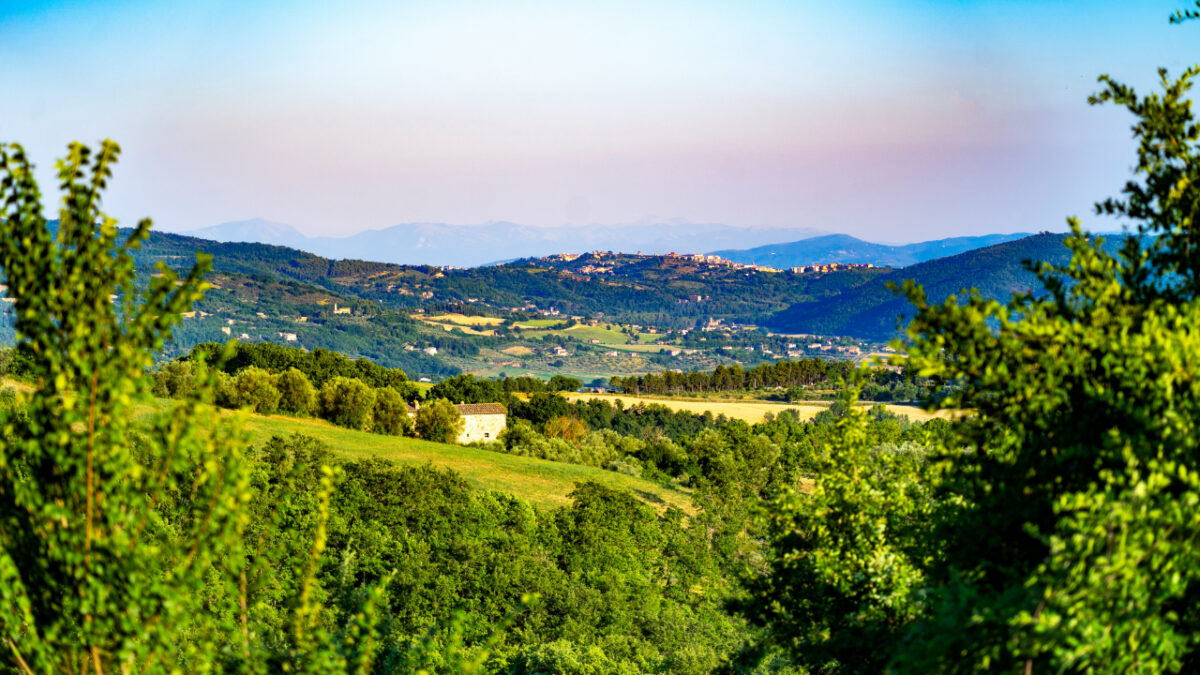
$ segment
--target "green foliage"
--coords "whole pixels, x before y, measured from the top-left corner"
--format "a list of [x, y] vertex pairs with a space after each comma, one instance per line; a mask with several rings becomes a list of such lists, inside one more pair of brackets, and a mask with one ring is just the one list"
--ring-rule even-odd
[[757, 582], [747, 615], [770, 628], [764, 646], [780, 645], [809, 666], [851, 672], [1047, 671], [1070, 672], [1191, 672], [1200, 667], [1200, 625], [1196, 589], [1200, 587], [1200, 476], [1194, 467], [1200, 443], [1200, 297], [1200, 250], [1195, 216], [1200, 206], [1200, 134], [1187, 96], [1198, 67], [1173, 80], [1162, 74], [1162, 93], [1144, 97], [1106, 77], [1093, 103], [1118, 103], [1134, 113], [1139, 162], [1122, 198], [1103, 201], [1096, 211], [1135, 221], [1139, 230], [1114, 251], [1070, 219], [1069, 264], [1030, 264], [1045, 289], [1037, 295], [1019, 293], [1005, 304], [976, 294], [932, 303], [915, 283], [904, 288], [916, 311], [904, 344], [909, 368], [948, 386], [934, 398], [938, 407], [969, 412], [970, 417], [929, 437], [938, 448], [929, 464], [858, 437], [851, 417], [843, 418], [844, 442], [820, 468], [811, 497], [782, 496], [772, 517], [771, 575]]
[[500, 383], [494, 380], [477, 378], [471, 374], [462, 374], [442, 381], [434, 385], [427, 393], [427, 397], [431, 400], [440, 398], [457, 403], [472, 403], [495, 402], [503, 400], [504, 391]]
[[320, 405], [322, 417], [335, 424], [353, 429], [367, 429], [375, 403], [375, 391], [360, 380], [337, 376], [326, 382], [320, 392]]
[[154, 373], [154, 394], [159, 397], [170, 398], [188, 398], [196, 388], [196, 374], [193, 362], [182, 362], [175, 361], [164, 364]]
[[[911, 644], [896, 659], [918, 670], [953, 655], [967, 663], [1023, 663], [1075, 669], [1186, 671], [1196, 668], [1200, 646], [1200, 616], [1190, 609], [1197, 584], [1195, 553], [1200, 527], [1189, 504], [1200, 503], [1192, 461], [1200, 439], [1200, 388], [1191, 374], [1197, 366], [1196, 326], [1200, 324], [1194, 215], [1200, 202], [1198, 132], [1186, 95], [1197, 68], [1172, 81], [1162, 74], [1163, 94], [1142, 97], [1104, 77], [1105, 89], [1092, 101], [1120, 103], [1137, 116], [1138, 178], [1125, 186], [1126, 200], [1105, 200], [1097, 210], [1137, 219], [1140, 237], [1129, 239], [1116, 257], [1072, 222], [1070, 266], [1038, 268], [1050, 296], [1041, 301], [1019, 296], [1005, 306], [972, 298], [965, 306], [927, 304], [917, 289], [910, 289], [919, 311], [910, 329], [912, 362], [935, 378], [964, 385], [946, 397], [944, 405], [977, 410], [958, 441], [971, 450], [948, 462], [937, 534], [944, 541], [943, 554], [932, 561], [929, 615], [911, 629]], [[950, 634], [936, 627], [965, 619], [964, 598], [974, 604], [969, 630]], [[987, 537], [963, 536], [968, 532], [988, 532]]]
[[[270, 471], [256, 455], [243, 453], [244, 438], [212, 410], [216, 378], [203, 359], [147, 377], [152, 355], [203, 291], [204, 256], [183, 280], [166, 268], [139, 294], [134, 287], [133, 251], [145, 240], [150, 223], [143, 220], [128, 240], [118, 245], [116, 223], [99, 211], [100, 196], [120, 150], [107, 140], [96, 155], [77, 143], [58, 167], [65, 195], [57, 229], [41, 218], [41, 197], [21, 147], [0, 145], [0, 197], [4, 201], [0, 262], [17, 309], [18, 351], [26, 356], [34, 390], [0, 406], [0, 636], [5, 670], [31, 673], [272, 671], [367, 672], [378, 646], [378, 588], [365, 586], [354, 611], [334, 623], [321, 604], [317, 578], [336, 472], [320, 463], [305, 465], [314, 479], [295, 480], [294, 465], [322, 460], [328, 453], [269, 449]], [[153, 388], [165, 389], [180, 400], [164, 411], [145, 416]]]
[[275, 412], [278, 408], [281, 396], [274, 384], [274, 378], [265, 370], [252, 366], [241, 371], [233, 378], [230, 393], [230, 397], [233, 407], [250, 409], [259, 414], [269, 415]]
[[932, 504], [922, 455], [870, 443], [867, 412], [848, 404], [838, 420], [831, 444], [814, 458], [815, 485], [808, 494], [789, 488], [775, 500], [768, 525], [770, 574], [753, 577], [747, 586], [752, 600], [740, 608], [753, 622], [771, 628], [749, 660], [756, 660], [777, 646], [797, 654], [802, 664], [816, 672], [832, 669], [858, 673], [881, 673], [892, 654], [866, 646], [894, 642], [893, 632], [915, 617], [920, 607], [912, 592], [925, 581], [916, 561], [924, 558], [922, 547], [930, 545], [925, 526]]
[[446, 399], [434, 399], [421, 406], [416, 413], [414, 423], [415, 432], [420, 438], [431, 441], [447, 443], [454, 443], [463, 430], [465, 422], [462, 416], [454, 405]]
[[838, 361], [820, 358], [812, 358], [760, 364], [748, 369], [738, 365], [729, 366], [719, 365], [710, 373], [696, 371], [687, 373], [668, 371], [638, 376], [612, 377], [609, 385], [627, 394], [663, 394], [752, 390], [766, 388], [811, 386], [817, 384], [836, 385], [849, 377], [854, 367], [850, 361]]
[[550, 391], [569, 392], [577, 391], [581, 388], [582, 384], [580, 380], [562, 375], [555, 375], [548, 381], [548, 387]]
[[413, 435], [413, 422], [408, 413], [409, 409], [403, 397], [397, 392], [389, 387], [375, 390], [375, 403], [372, 415], [372, 430], [378, 433], [394, 435]]
[[1193, 10], [1179, 10], [1172, 15], [1169, 20], [1173, 23], [1181, 23], [1185, 21], [1200, 18], [1200, 0], [1194, 0], [1197, 9]]
[[4, 205], [0, 263], [16, 305], [18, 335], [29, 356], [35, 387], [18, 417], [8, 409], [0, 413], [4, 439], [0, 447], [0, 626], [10, 667], [43, 672], [161, 669], [175, 662], [197, 671], [210, 667], [234, 629], [225, 619], [203, 610], [202, 597], [234, 593], [214, 567], [231, 553], [235, 570], [244, 520], [238, 506], [249, 485], [239, 468], [239, 446], [226, 428], [201, 428], [193, 421], [205, 417], [211, 380], [172, 410], [153, 419], [134, 443], [130, 429], [131, 405], [148, 397], [150, 356], [206, 287], [200, 278], [208, 263], [203, 256], [183, 280], [166, 270], [137, 296], [131, 252], [145, 240], [151, 222], [145, 219], [125, 242], [118, 245], [116, 223], [100, 211], [100, 193], [106, 186], [120, 148], [107, 140], [96, 154], [76, 143], [57, 167], [64, 194], [57, 232], [47, 226], [32, 169], [20, 145], [0, 146], [0, 195]]
[[284, 412], [301, 416], [306, 416], [317, 411], [317, 404], [316, 389], [305, 374], [292, 366], [275, 378], [275, 387], [279, 393], [279, 409]]

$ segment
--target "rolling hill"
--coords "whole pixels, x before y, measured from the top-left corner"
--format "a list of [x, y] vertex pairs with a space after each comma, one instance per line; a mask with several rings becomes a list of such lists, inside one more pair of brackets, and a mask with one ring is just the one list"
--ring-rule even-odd
[[930, 260], [1019, 239], [1030, 236], [1028, 232], [952, 238], [895, 246], [867, 242], [848, 235], [840, 234], [820, 236], [782, 244], [771, 244], [748, 249], [715, 251], [714, 254], [736, 262], [764, 265], [780, 268], [818, 264], [841, 263], [867, 263], [877, 266], [903, 267]]
[[488, 311], [504, 313], [518, 307], [534, 311], [552, 308], [564, 315], [598, 316], [636, 323], [689, 328], [702, 319], [715, 318], [749, 324], [794, 303], [835, 294], [848, 285], [860, 284], [887, 270], [849, 270], [820, 275], [793, 275], [698, 263], [684, 257], [629, 254], [590, 254], [523, 259], [505, 265], [456, 269], [325, 258], [287, 247], [250, 243], [223, 243], [168, 233], [155, 233], [138, 254], [139, 264], [147, 268], [157, 260], [179, 269], [189, 264], [198, 249], [211, 253], [216, 271], [315, 285], [343, 298], [367, 301], [395, 311], [444, 310], [465, 305]]

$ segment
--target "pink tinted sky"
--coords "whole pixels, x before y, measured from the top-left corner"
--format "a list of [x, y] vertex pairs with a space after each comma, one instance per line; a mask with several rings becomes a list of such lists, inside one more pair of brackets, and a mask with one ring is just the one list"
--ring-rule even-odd
[[292, 224], [308, 234], [340, 235], [417, 220], [467, 224], [499, 219], [539, 225], [634, 222], [651, 214], [727, 224], [810, 227], [887, 241], [909, 241], [955, 235], [1062, 228], [1065, 215], [1087, 213], [1092, 202], [1118, 190], [1132, 162], [1127, 116], [1085, 104], [1102, 71], [1146, 87], [1159, 64], [1177, 71], [1197, 58], [1198, 25], [1171, 27], [1165, 18], [1180, 2], [1138, 2], [915, 0], [911, 2], [644, 2], [242, 3], [189, 1], [176, 3], [0, 3], [0, 114], [7, 140], [22, 141], [40, 162], [45, 179], [66, 142], [114, 137], [126, 150], [107, 206], [124, 221], [150, 214], [164, 229], [183, 230], [257, 216]]

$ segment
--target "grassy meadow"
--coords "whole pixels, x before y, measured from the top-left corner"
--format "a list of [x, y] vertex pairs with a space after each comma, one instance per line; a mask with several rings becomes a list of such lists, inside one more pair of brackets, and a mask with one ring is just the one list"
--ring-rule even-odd
[[456, 470], [476, 489], [508, 492], [539, 507], [557, 507], [570, 503], [568, 496], [578, 482], [594, 481], [616, 489], [627, 489], [644, 501], [660, 509], [672, 505], [691, 512], [690, 496], [684, 492], [667, 488], [646, 480], [597, 468], [511, 455], [483, 449], [430, 442], [417, 439], [373, 434], [339, 427], [322, 420], [278, 415], [266, 416], [238, 413], [253, 444], [261, 444], [276, 435], [283, 436], [298, 433], [314, 437], [328, 444], [336, 454], [347, 459], [377, 457], [402, 464], [431, 465]]

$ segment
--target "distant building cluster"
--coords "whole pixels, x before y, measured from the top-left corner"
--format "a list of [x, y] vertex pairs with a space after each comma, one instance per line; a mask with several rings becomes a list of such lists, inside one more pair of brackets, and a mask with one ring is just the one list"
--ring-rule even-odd
[[857, 269], [867, 269], [875, 267], [870, 263], [831, 263], [827, 264], [819, 264], [791, 267], [790, 270], [792, 274], [821, 273]]
[[704, 265], [711, 266], [745, 270], [750, 270], [762, 272], [775, 273], [782, 272], [779, 269], [767, 266], [755, 264], [739, 263], [728, 260], [716, 255], [706, 254], [677, 254], [672, 252], [664, 256], [669, 259], [679, 259]]

